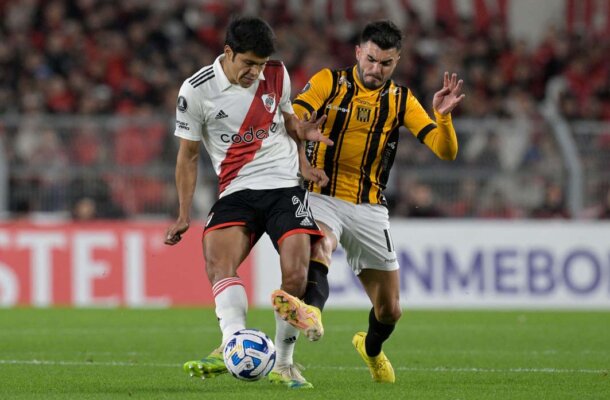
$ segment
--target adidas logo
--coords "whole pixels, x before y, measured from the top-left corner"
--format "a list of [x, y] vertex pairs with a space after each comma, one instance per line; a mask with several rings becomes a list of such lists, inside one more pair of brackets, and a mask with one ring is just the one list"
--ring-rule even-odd
[[300, 225], [303, 226], [309, 226], [313, 225], [311, 221], [308, 217], [306, 217], [301, 221]]
[[291, 336], [293, 337], [290, 337], [283, 339], [283, 342], [287, 344], [295, 343], [297, 339], [296, 336]]
[[223, 118], [227, 118], [229, 116], [221, 109], [215, 117], [216, 120], [223, 119]]

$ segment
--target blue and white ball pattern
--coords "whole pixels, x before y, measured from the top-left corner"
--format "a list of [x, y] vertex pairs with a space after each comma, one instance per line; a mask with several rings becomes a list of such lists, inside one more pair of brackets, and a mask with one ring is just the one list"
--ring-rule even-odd
[[247, 381], [255, 381], [267, 376], [275, 364], [276, 356], [275, 346], [272, 341], [264, 332], [254, 329], [243, 329], [233, 334], [226, 343], [223, 353], [225, 365], [230, 373], [236, 378]]

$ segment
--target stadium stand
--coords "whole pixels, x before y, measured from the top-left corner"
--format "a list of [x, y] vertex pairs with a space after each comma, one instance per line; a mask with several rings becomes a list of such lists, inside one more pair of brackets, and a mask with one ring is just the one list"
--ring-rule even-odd
[[[454, 115], [460, 140], [460, 154], [454, 163], [441, 162], [408, 134], [404, 134], [387, 192], [392, 215], [405, 217], [428, 216], [451, 218], [607, 218], [610, 187], [610, 48], [608, 15], [604, 26], [594, 22], [595, 10], [583, 13], [579, 7], [593, 2], [563, 1], [565, 17], [560, 24], [544, 26], [537, 42], [512, 35], [506, 0], [473, 2], [471, 17], [460, 16], [452, 0], [436, 0], [430, 16], [423, 15], [417, 1], [327, 1], [311, 0], [275, 1], [177, 1], [17, 0], [0, 2], [0, 151], [0, 190], [6, 198], [0, 201], [0, 213], [12, 216], [43, 212], [70, 217], [83, 197], [97, 204], [95, 218], [169, 217], [175, 210], [176, 198], [172, 174], [177, 144], [172, 134], [176, 94], [181, 82], [203, 65], [210, 64], [223, 47], [222, 30], [233, 13], [256, 13], [267, 19], [277, 32], [278, 58], [284, 61], [292, 77], [293, 93], [297, 93], [319, 68], [352, 65], [355, 34], [365, 21], [391, 16], [404, 28], [405, 42], [395, 80], [409, 87], [427, 108], [445, 70], [456, 71], [464, 79], [467, 96]], [[215, 196], [215, 176], [204, 158], [201, 178], [205, 199]], [[562, 209], [556, 212], [547, 200], [559, 195]], [[202, 203], [197, 214], [203, 216], [208, 208]]]

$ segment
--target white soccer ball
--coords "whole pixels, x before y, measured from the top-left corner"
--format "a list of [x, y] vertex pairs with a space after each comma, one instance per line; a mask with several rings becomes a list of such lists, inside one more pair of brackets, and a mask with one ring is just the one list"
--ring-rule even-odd
[[226, 343], [223, 353], [225, 365], [230, 373], [236, 378], [247, 381], [256, 381], [266, 376], [273, 368], [276, 358], [276, 351], [273, 343], [269, 337], [264, 333], [255, 329], [243, 329], [233, 334]]

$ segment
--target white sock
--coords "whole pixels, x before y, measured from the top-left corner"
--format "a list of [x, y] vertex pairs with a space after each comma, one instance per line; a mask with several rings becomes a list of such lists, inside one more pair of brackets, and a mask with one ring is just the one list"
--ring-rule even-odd
[[218, 281], [212, 288], [216, 306], [215, 310], [222, 333], [222, 344], [224, 345], [230, 336], [234, 333], [246, 327], [246, 316], [248, 305], [245, 289], [241, 280], [239, 277], [230, 277]]
[[276, 333], [274, 342], [276, 350], [276, 367], [288, 366], [293, 364], [293, 356], [295, 345], [299, 335], [299, 330], [294, 327], [280, 317], [277, 312], [274, 312], [276, 323]]

